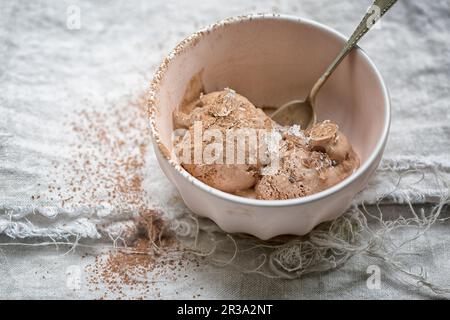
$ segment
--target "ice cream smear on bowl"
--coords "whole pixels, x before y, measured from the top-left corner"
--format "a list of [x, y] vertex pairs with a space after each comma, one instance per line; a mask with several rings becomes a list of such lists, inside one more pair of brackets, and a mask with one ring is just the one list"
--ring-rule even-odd
[[203, 94], [173, 113], [174, 127], [173, 141], [174, 147], [173, 158], [181, 164], [186, 171], [196, 178], [214, 188], [237, 195], [264, 200], [279, 200], [297, 198], [320, 192], [340, 182], [353, 173], [359, 167], [359, 159], [346, 137], [339, 129], [338, 125], [328, 120], [317, 123], [311, 129], [303, 130], [298, 126], [284, 127], [277, 124], [261, 109], [252, 104], [248, 99], [231, 89]]

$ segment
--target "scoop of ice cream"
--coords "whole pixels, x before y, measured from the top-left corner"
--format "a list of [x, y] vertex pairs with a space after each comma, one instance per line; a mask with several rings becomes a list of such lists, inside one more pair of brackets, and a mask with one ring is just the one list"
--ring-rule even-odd
[[345, 136], [339, 131], [337, 125], [328, 121], [316, 124], [310, 131], [287, 132], [282, 143], [278, 169], [275, 173], [262, 176], [255, 186], [256, 197], [260, 199], [272, 200], [297, 198], [319, 192], [336, 184], [351, 174], [359, 166], [359, 160]]
[[201, 165], [184, 164], [184, 168], [192, 175], [203, 182], [215, 188], [226, 192], [233, 193], [251, 188], [255, 185], [259, 170], [256, 166], [240, 165], [213, 164], [209, 165], [199, 164]]
[[[257, 180], [261, 164], [257, 155], [258, 150], [248, 147], [258, 145], [259, 138], [254, 129], [270, 130], [274, 124], [270, 118], [260, 109], [256, 107], [244, 97], [229, 89], [202, 95], [185, 108], [190, 113], [179, 111], [174, 113], [174, 123], [176, 128], [184, 128], [188, 130], [176, 143], [176, 149], [184, 151], [184, 155], [177, 154], [182, 166], [195, 177], [211, 186], [223, 191], [233, 193], [253, 187]], [[249, 136], [247, 141], [253, 140], [253, 144], [247, 143], [239, 143], [235, 137]]]
[[255, 191], [257, 199], [274, 200], [280, 200], [300, 197], [317, 192], [317, 187], [319, 184], [319, 175], [317, 171], [304, 165], [303, 160], [309, 159], [309, 152], [303, 149], [294, 148], [283, 153], [280, 162], [280, 167], [276, 173], [272, 174], [263, 175], [257, 183], [255, 187]]
[[340, 162], [346, 159], [352, 148], [345, 135], [340, 132], [338, 126], [328, 120], [322, 122], [317, 124], [312, 128], [307, 133], [310, 139], [310, 143], [313, 150], [322, 150], [329, 155], [331, 159]]

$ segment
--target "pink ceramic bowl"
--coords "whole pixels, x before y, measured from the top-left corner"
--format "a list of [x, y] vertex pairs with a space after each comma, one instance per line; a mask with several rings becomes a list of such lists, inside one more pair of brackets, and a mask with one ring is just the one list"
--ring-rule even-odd
[[364, 188], [378, 165], [383, 153], [388, 134], [390, 121], [390, 103], [386, 87], [375, 65], [361, 49], [354, 50], [341, 64], [317, 96], [317, 114], [319, 120], [330, 119], [336, 122], [349, 139], [361, 159], [361, 166], [355, 173], [340, 183], [322, 192], [302, 198], [276, 201], [248, 199], [223, 192], [209, 186], [194, 178], [175, 162], [170, 159], [171, 135], [173, 130], [172, 113], [180, 104], [192, 78], [199, 74], [207, 92], [223, 89], [228, 86], [245, 96], [257, 106], [280, 106], [288, 101], [305, 97], [315, 81], [342, 48], [346, 38], [330, 28], [315, 22], [295, 17], [280, 15], [254, 15], [228, 19], [207, 28], [185, 39], [167, 57], [155, 75], [149, 97], [149, 107], [154, 148], [161, 168], [177, 188], [186, 205], [196, 214], [210, 218], [227, 232], [243, 232], [265, 239], [284, 234], [304, 235], [320, 223], [337, 217], [349, 207], [355, 195]]

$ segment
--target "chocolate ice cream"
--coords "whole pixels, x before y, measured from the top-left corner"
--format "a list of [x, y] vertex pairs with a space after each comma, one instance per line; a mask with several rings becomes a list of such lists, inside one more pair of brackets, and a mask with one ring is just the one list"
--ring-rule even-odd
[[359, 165], [359, 160], [345, 136], [339, 131], [337, 125], [328, 121], [317, 123], [311, 130], [302, 131], [298, 129], [286, 131], [280, 147], [281, 153], [279, 169], [274, 174], [264, 175], [259, 179], [255, 187], [255, 192], [258, 199], [274, 200], [295, 198], [313, 194], [331, 187], [349, 176]]
[[344, 134], [340, 132], [337, 125], [329, 121], [324, 121], [315, 125], [309, 130], [301, 130], [299, 126], [283, 127], [272, 121], [261, 109], [254, 106], [249, 100], [230, 89], [203, 95], [174, 113], [174, 125], [176, 129], [185, 129], [182, 133], [177, 135], [174, 141], [176, 155], [181, 164], [190, 174], [207, 184], [222, 191], [253, 198], [268, 200], [292, 199], [316, 193], [331, 187], [352, 174], [359, 165], [359, 159]]
[[[243, 135], [254, 130], [271, 130], [274, 123], [261, 109], [257, 108], [244, 97], [229, 89], [223, 91], [202, 95], [198, 99], [186, 106], [180, 111], [174, 113], [174, 122], [175, 128], [183, 128], [188, 130], [189, 134], [185, 134], [175, 141], [179, 157], [184, 155], [183, 167], [193, 176], [211, 186], [223, 191], [233, 193], [251, 188], [256, 184], [259, 174], [261, 163], [255, 155], [251, 155], [249, 149], [237, 143], [225, 145], [227, 133], [232, 132]], [[195, 139], [196, 135], [196, 127], [202, 135], [199, 139]], [[244, 157], [239, 162], [236, 156], [242, 152]], [[233, 160], [230, 153], [234, 151]], [[227, 151], [229, 156], [227, 160]]]

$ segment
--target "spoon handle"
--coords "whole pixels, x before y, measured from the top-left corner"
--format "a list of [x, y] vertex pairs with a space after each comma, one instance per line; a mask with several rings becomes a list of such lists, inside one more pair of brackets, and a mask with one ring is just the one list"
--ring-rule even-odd
[[314, 85], [307, 99], [308, 99], [312, 107], [314, 104], [315, 98], [319, 90], [340, 63], [356, 45], [358, 42], [370, 29], [398, 0], [375, 0], [372, 5], [369, 9], [352, 35], [346, 43], [344, 47], [332, 63], [328, 67], [324, 74], [320, 77]]

